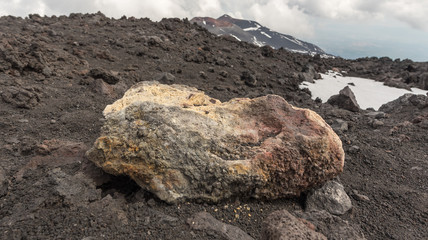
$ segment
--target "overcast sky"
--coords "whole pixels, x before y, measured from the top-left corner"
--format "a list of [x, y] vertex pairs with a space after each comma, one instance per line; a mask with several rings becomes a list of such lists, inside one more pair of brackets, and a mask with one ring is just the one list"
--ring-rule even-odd
[[248, 0], [244, 1], [216, 0], [70, 0], [66, 1], [52, 0], [0, 0], [0, 15], [26, 16], [30, 13], [37, 13], [41, 15], [67, 15], [74, 12], [89, 13], [100, 11], [109, 17], [118, 18], [124, 16], [147, 17], [157, 22], [164, 17], [191, 18], [195, 16], [203, 16], [218, 17], [226, 13], [234, 17], [255, 20], [273, 30], [283, 33], [292, 35], [303, 40], [317, 44], [327, 52], [347, 58], [352, 58], [370, 56], [388, 56], [392, 58], [409, 58], [416, 61], [428, 61], [428, 0]]

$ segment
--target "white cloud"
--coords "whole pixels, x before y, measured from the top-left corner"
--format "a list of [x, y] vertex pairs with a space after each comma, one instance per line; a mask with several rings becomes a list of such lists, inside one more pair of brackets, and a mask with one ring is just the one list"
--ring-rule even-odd
[[37, 13], [41, 15], [67, 15], [74, 12], [80, 12], [84, 13], [101, 11], [107, 16], [117, 18], [123, 16], [147, 17], [153, 20], [157, 21], [165, 17], [191, 18], [197, 16], [203, 16], [218, 17], [226, 13], [238, 18], [253, 19], [277, 31], [302, 37], [311, 35], [313, 33], [311, 25], [308, 20], [309, 17], [296, 7], [287, 6], [288, 0], [268, 0], [238, 1], [214, 0], [105, 0], [72, 0], [68, 1], [46, 0], [0, 0], [0, 15], [15, 15], [24, 17], [31, 13]]
[[383, 5], [385, 12], [390, 12], [392, 16], [399, 20], [404, 22], [415, 28], [424, 30], [428, 31], [428, 1], [421, 1], [399, 0], [393, 1], [386, 1]]
[[154, 20], [159, 20], [165, 17], [186, 17], [186, 12], [181, 5], [182, 1], [160, 0], [123, 0], [119, 1], [113, 0], [98, 0], [97, 5], [98, 9], [106, 15], [112, 17], [119, 17], [124, 15], [128, 16], [143, 17], [148, 17]]
[[428, 1], [414, 0], [341, 0], [331, 0], [327, 1], [315, 0], [289, 0], [288, 5], [297, 7], [309, 15], [312, 15], [323, 18], [342, 20], [354, 22], [356, 21], [369, 22], [386, 19], [395, 19], [403, 22], [414, 28], [422, 30], [428, 30], [427, 22], [428, 24]]
[[414, 0], [287, 0], [251, 0], [247, 1], [213, 0], [92, 0], [71, 0], [67, 1], [47, 0], [0, 0], [0, 15], [12, 15], [25, 16], [31, 13], [38, 13], [42, 15], [67, 15], [73, 12], [80, 12], [84, 13], [101, 11], [108, 16], [117, 18], [123, 15], [139, 17], [148, 17], [156, 21], [166, 17], [191, 18], [195, 16], [206, 16], [217, 17], [225, 13], [240, 18], [253, 19], [277, 31], [301, 37], [311, 36], [314, 32], [311, 20], [318, 18], [333, 19], [352, 22], [360, 21], [368, 23], [384, 19], [396, 19], [405, 23], [414, 28], [428, 30], [428, 1]]
[[313, 29], [311, 24], [307, 15], [302, 11], [296, 7], [289, 7], [286, 1], [276, 0], [272, 0], [262, 4], [256, 3], [251, 6], [246, 13], [249, 19], [253, 19], [259, 22], [263, 25], [268, 26], [272, 29], [281, 32], [301, 37], [306, 37], [313, 34]]

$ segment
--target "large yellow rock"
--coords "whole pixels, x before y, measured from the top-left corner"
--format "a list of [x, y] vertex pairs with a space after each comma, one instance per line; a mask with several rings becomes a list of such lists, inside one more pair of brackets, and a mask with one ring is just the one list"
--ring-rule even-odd
[[101, 135], [87, 154], [90, 159], [106, 171], [114, 175], [124, 174], [129, 175], [143, 188], [157, 195], [160, 199], [171, 202], [193, 199], [215, 202], [233, 196], [263, 198], [275, 198], [298, 195], [309, 188], [333, 178], [343, 170], [344, 156], [341, 141], [321, 117], [311, 110], [293, 107], [282, 98], [275, 95], [270, 95], [253, 99], [239, 98], [223, 103], [206, 95], [197, 89], [181, 85], [164, 85], [157, 82], [144, 82], [134, 86], [126, 92], [123, 98], [105, 108], [104, 113], [106, 120]]

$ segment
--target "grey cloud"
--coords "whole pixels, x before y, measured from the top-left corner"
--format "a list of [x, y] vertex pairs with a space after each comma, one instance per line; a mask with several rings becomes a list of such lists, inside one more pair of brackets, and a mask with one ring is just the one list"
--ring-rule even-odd
[[404, 22], [414, 28], [424, 30], [428, 30], [427, 24], [428, 22], [428, 1], [412, 0], [379, 0], [375, 1], [371, 0], [347, 0], [349, 1], [337, 0], [322, 1], [318, 0], [289, 0], [287, 4], [291, 7], [297, 7], [307, 14], [323, 18], [332, 19], [338, 19], [348, 21], [361, 21], [365, 22], [394, 19]]
[[72, 0], [68, 1], [46, 0], [0, 0], [0, 15], [14, 15], [25, 16], [31, 13], [54, 15], [68, 14], [74, 12], [84, 12], [82, 13], [101, 11], [109, 17], [119, 17], [123, 15], [139, 17], [147, 17], [157, 21], [164, 17], [183, 17], [206, 16], [217, 17], [224, 13], [239, 17], [256, 20], [272, 29], [301, 37], [311, 36], [314, 30], [311, 22], [314, 18], [337, 19], [351, 22], [360, 21], [370, 22], [385, 19], [397, 19], [415, 28], [427, 30], [426, 23], [428, 23], [428, 1], [412, 0], [349, 0], [345, 1], [341, 0], [253, 0], [249, 1], [209, 0], [89, 0]]
[[[93, 12], [97, 10], [97, 8], [96, 1], [81, 0], [67, 1], [48, 0], [44, 0], [45, 5], [48, 6], [49, 10], [53, 12], [64, 13], [64, 14], [69, 13], [83, 12], [81, 13]], [[86, 11], [84, 10], [82, 9], [86, 9]]]
[[73, 12], [84, 12], [82, 13], [101, 11], [107, 16], [116, 18], [123, 15], [139, 17], [148, 17], [153, 20], [157, 21], [164, 17], [168, 17], [191, 18], [195, 16], [205, 16], [218, 17], [225, 13], [238, 17], [257, 20], [262, 24], [270, 27], [277, 31], [285, 32], [297, 36], [308, 36], [312, 34], [313, 30], [307, 16], [297, 8], [287, 6], [288, 0], [264, 0], [242, 1], [212, 0], [123, 0], [119, 1], [115, 0], [83, 0], [67, 1], [45, 0], [24, 0], [18, 1], [4, 0], [0, 0], [0, 5], [5, 7], [0, 8], [0, 15], [8, 14], [13, 15], [25, 16], [31, 13], [38, 13], [42, 15], [67, 15]]

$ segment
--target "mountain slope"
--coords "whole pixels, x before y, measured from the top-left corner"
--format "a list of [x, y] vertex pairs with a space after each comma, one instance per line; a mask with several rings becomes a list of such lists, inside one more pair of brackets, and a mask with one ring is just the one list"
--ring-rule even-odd
[[299, 40], [292, 36], [276, 32], [262, 25], [255, 21], [231, 18], [229, 15], [224, 15], [216, 19], [208, 17], [196, 17], [191, 20], [191, 22], [203, 26], [211, 32], [217, 35], [229, 35], [240, 41], [248, 42], [260, 46], [268, 45], [277, 49], [282, 47], [290, 51], [314, 55], [317, 54], [328, 56], [320, 47], [313, 44]]

